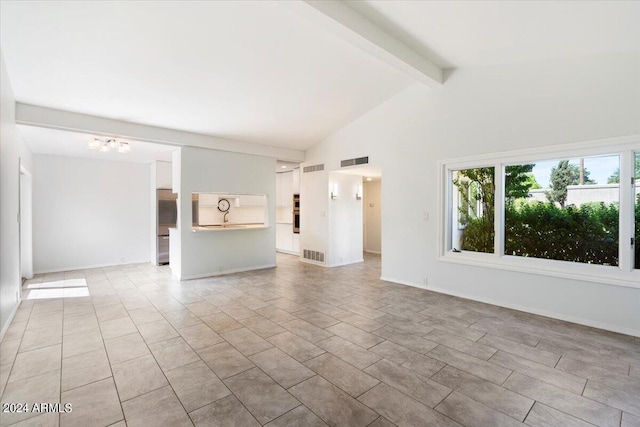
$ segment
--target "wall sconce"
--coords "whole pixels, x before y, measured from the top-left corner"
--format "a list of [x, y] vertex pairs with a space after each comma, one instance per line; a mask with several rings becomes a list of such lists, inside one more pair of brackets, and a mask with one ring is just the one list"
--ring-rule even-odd
[[356, 194], [356, 200], [361, 200], [363, 196], [363, 186], [361, 185], [359, 185]]
[[338, 186], [337, 184], [333, 184], [332, 190], [330, 194], [332, 200], [333, 198], [334, 200], [338, 198]]

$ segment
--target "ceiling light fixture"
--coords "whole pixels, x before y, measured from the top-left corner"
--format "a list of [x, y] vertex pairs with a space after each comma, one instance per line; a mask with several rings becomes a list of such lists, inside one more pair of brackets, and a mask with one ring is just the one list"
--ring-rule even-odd
[[285, 165], [281, 165], [282, 170], [283, 169], [286, 169], [288, 167]]
[[366, 180], [367, 181], [369, 182], [373, 180], [372, 179], [371, 177], [367, 177]]
[[93, 150], [97, 150], [101, 152], [108, 152], [114, 149], [121, 153], [128, 153], [131, 151], [131, 147], [128, 142], [118, 141], [116, 139], [110, 138], [104, 140], [96, 138], [88, 142], [88, 148]]

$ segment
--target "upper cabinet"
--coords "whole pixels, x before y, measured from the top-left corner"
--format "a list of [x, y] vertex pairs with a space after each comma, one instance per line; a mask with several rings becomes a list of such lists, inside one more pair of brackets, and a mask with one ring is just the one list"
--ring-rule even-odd
[[288, 208], [292, 207], [293, 183], [293, 172], [289, 170], [289, 172], [276, 173], [276, 207], [284, 207]]
[[217, 207], [218, 203], [218, 195], [213, 193], [200, 193], [199, 196], [199, 206], [202, 207]]
[[300, 170], [301, 169], [297, 168], [292, 171], [292, 190], [293, 194], [299, 194], [300, 192]]

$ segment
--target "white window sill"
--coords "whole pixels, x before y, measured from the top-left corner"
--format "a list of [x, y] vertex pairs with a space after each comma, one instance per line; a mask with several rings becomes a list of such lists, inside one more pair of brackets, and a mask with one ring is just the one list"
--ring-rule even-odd
[[512, 271], [531, 274], [563, 278], [567, 279], [628, 287], [640, 289], [640, 270], [624, 271], [617, 267], [596, 265], [572, 262], [513, 256], [498, 256], [494, 254], [470, 252], [466, 251], [455, 253], [450, 251], [439, 257], [439, 261]]

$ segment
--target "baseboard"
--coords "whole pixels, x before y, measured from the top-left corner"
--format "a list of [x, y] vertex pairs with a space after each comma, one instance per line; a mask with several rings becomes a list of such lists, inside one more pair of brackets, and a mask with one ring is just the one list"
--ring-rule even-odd
[[631, 329], [592, 320], [574, 317], [541, 309], [538, 309], [481, 297], [460, 292], [453, 291], [437, 287], [426, 286], [402, 280], [381, 276], [380, 279], [386, 281], [427, 290], [458, 297], [493, 305], [560, 320], [591, 327], [636, 337], [640, 337], [640, 330]]
[[331, 268], [349, 265], [352, 264], [364, 262], [364, 261], [363, 257], [362, 259], [351, 261], [341, 263], [333, 264], [328, 265], [329, 268]]
[[276, 264], [267, 264], [265, 265], [242, 268], [225, 270], [217, 272], [205, 273], [180, 277], [179, 280], [190, 280], [223, 275], [242, 272], [257, 270], [263, 269], [272, 268], [276, 267]]
[[377, 255], [381, 255], [381, 251], [364, 250], [365, 253], [375, 254]]
[[307, 259], [301, 257], [300, 260], [302, 262], [318, 266], [327, 268], [328, 266], [327, 264], [320, 262]]
[[283, 249], [276, 249], [276, 253], [277, 252], [283, 253], [291, 255], [300, 256], [300, 253], [298, 252], [285, 250]]
[[144, 259], [138, 260], [128, 261], [124, 263], [115, 263], [97, 264], [80, 266], [60, 268], [61, 269], [52, 269], [38, 270], [34, 271], [34, 274], [40, 274], [55, 273], [80, 270], [100, 268], [109, 267], [122, 266], [134, 264], [151, 263], [150, 259]]
[[0, 342], [3, 340], [6, 333], [21, 304], [22, 300], [21, 296], [17, 303], [12, 310], [5, 324], [0, 331]]

